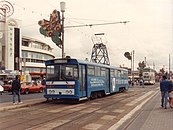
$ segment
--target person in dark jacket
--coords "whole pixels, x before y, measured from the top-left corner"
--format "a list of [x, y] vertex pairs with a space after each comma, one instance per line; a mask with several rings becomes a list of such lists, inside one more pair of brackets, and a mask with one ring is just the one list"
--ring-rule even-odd
[[22, 103], [20, 97], [20, 92], [21, 86], [20, 81], [18, 76], [17, 75], [14, 81], [13, 79], [12, 86], [13, 100], [13, 104], [16, 104], [16, 94], [18, 97], [18, 103]]
[[165, 108], [166, 109], [167, 109], [167, 105], [169, 94], [170, 87], [171, 85], [171, 81], [167, 80], [167, 78], [164, 74], [162, 77], [162, 79], [160, 83], [161, 98], [161, 106]]

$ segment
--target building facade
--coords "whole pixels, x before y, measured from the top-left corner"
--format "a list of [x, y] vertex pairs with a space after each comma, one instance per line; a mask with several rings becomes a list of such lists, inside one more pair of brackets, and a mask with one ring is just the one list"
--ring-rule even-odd
[[4, 29], [0, 31], [1, 32], [0, 43], [0, 77], [1, 79], [6, 77], [9, 75], [14, 75], [26, 73], [32, 73], [30, 74], [37, 73], [39, 76], [39, 73], [45, 73], [45, 66], [44, 61], [50, 59], [55, 58], [55, 57], [52, 51], [53, 49], [48, 44], [33, 38], [22, 36], [21, 26], [21, 22], [20, 20], [8, 19], [7, 20], [3, 22], [1, 20], [0, 24], [0, 28], [1, 27]]
[[21, 62], [22, 73], [23, 72], [27, 71], [30, 72], [45, 72], [45, 63], [44, 65], [45, 60], [51, 59], [55, 58], [54, 54], [52, 52], [52, 48], [47, 44], [32, 38], [26, 37], [23, 36], [22, 38], [21, 55], [22, 58], [20, 62]]

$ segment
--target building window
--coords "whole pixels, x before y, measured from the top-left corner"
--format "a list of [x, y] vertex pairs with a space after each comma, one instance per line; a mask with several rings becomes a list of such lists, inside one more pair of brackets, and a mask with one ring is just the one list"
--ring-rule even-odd
[[29, 46], [29, 42], [27, 41], [22, 41], [22, 45], [25, 46], [29, 47], [27, 46]]

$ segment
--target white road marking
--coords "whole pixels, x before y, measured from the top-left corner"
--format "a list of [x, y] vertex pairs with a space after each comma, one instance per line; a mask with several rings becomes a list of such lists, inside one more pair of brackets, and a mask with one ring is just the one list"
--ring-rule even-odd
[[98, 113], [102, 113], [103, 114], [104, 113], [108, 113], [108, 111], [103, 110], [99, 110], [95, 112]]
[[83, 127], [85, 129], [92, 130], [96, 130], [100, 128], [101, 127], [103, 126], [100, 124], [96, 124], [92, 123], [90, 124], [89, 124]]
[[[151, 91], [147, 93], [141, 97], [140, 98], [141, 100], [145, 98], [145, 97], [149, 97], [147, 99], [137, 106], [135, 108], [122, 118], [115, 124], [108, 129], [109, 130], [115, 130], [121, 126], [126, 120], [132, 117], [135, 112], [142, 108], [142, 106], [154, 96], [158, 91], [153, 92], [155, 91]], [[150, 95], [151, 94], [153, 95]]]
[[125, 111], [122, 109], [116, 109], [114, 110], [113, 111], [113, 112], [117, 113], [121, 113]]
[[134, 100], [129, 103], [125, 104], [128, 106], [132, 106], [140, 101], [141, 101], [155, 91], [151, 91], [138, 98]]
[[106, 115], [105, 115], [101, 117], [101, 119], [108, 120], [114, 120], [112, 119], [116, 118], [116, 116]]
[[66, 123], [70, 121], [71, 120], [57, 120], [53, 122], [50, 122], [36, 126], [26, 129], [27, 130], [49, 130], [57, 127]]

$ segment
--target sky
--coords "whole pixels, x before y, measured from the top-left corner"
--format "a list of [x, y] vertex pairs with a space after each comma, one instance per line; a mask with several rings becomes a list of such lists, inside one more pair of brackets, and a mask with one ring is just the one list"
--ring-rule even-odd
[[[93, 40], [94, 34], [101, 33], [106, 34], [100, 38], [104, 39], [107, 49], [111, 65], [118, 66], [122, 66], [131, 67], [131, 61], [124, 57], [124, 52], [129, 52], [131, 53], [134, 49], [134, 61], [135, 71], [138, 66], [138, 63], [144, 61], [146, 56], [147, 66], [153, 68], [153, 64], [156, 70], [163, 68], [168, 71], [169, 69], [169, 53], [170, 55], [171, 70], [173, 70], [173, 1], [171, 0], [111, 0], [63, 0], [66, 4], [66, 9], [64, 14], [65, 18], [65, 26], [70, 26], [108, 23], [112, 22], [129, 21], [129, 22], [125, 24], [121, 23], [96, 26], [88, 27], [90, 26], [66, 28], [64, 32], [65, 38], [64, 42], [65, 46], [65, 54], [75, 58], [82, 59], [88, 58], [90, 61], [93, 46], [94, 44]], [[60, 10], [60, 0], [32, 0], [28, 1], [20, 0], [7, 0], [12, 4], [14, 8], [14, 12], [12, 16], [9, 17], [13, 18], [18, 19], [22, 21], [22, 35], [31, 37], [40, 40], [49, 44], [54, 48], [54, 52], [57, 57], [61, 57], [61, 50], [53, 43], [49, 37], [45, 37], [39, 33], [39, 28], [38, 21], [44, 19], [49, 20], [50, 14], [55, 9]]]

